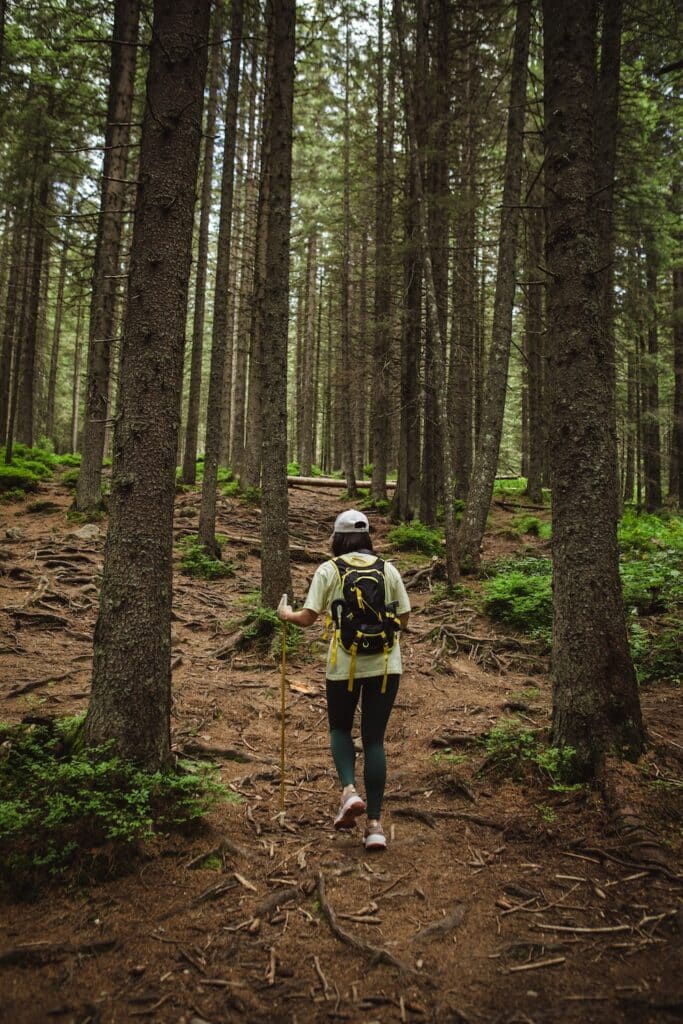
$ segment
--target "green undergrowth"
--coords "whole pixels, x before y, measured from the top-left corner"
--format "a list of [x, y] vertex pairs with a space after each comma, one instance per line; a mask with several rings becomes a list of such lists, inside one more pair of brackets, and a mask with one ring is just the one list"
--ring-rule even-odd
[[234, 479], [219, 485], [220, 494], [226, 497], [238, 497], [250, 504], [255, 505], [260, 505], [261, 499], [261, 492], [260, 488], [251, 486], [242, 487], [239, 481]]
[[[245, 614], [238, 624], [241, 629], [243, 641], [241, 647], [253, 647], [267, 653], [277, 661], [281, 656], [282, 649], [283, 625], [275, 610], [262, 605], [260, 593], [256, 592], [244, 596], [240, 601], [245, 607]], [[300, 650], [304, 636], [303, 629], [289, 622], [286, 627], [286, 656], [292, 656]]]
[[[637, 515], [628, 510], [622, 519], [619, 530], [621, 580], [630, 638], [631, 651], [639, 680], [643, 683], [664, 679], [678, 681], [683, 677], [683, 646], [680, 642], [680, 611], [683, 600], [683, 529], [680, 516]], [[500, 559], [483, 566], [483, 610], [495, 621], [550, 645], [552, 620], [552, 564], [550, 559], [526, 556]]]
[[416, 551], [428, 555], [439, 555], [443, 553], [443, 541], [441, 532], [428, 526], [417, 520], [400, 524], [388, 532], [387, 537], [388, 541], [401, 551]]
[[83, 716], [54, 720], [44, 719], [12, 726], [0, 726], [4, 754], [0, 762], [0, 885], [13, 896], [32, 897], [45, 884], [61, 877], [96, 878], [124, 867], [139, 844], [174, 830], [187, 828], [220, 801], [235, 798], [220, 782], [216, 768], [183, 763], [173, 770], [150, 773], [114, 755], [108, 746], [86, 749], [82, 743]]
[[[179, 565], [180, 571], [185, 575], [192, 577], [211, 581], [234, 575], [235, 570], [233, 565], [214, 558], [208, 554], [197, 534], [189, 534], [182, 538], [179, 543], [182, 553]], [[227, 538], [217, 533], [216, 538], [219, 545], [227, 543]]]
[[547, 744], [539, 732], [531, 729], [515, 717], [501, 721], [491, 729], [482, 742], [487, 756], [482, 770], [488, 773], [498, 774], [518, 780], [529, 775], [536, 776], [552, 792], [564, 792], [578, 787], [574, 784], [576, 751], [570, 746], [561, 748]]

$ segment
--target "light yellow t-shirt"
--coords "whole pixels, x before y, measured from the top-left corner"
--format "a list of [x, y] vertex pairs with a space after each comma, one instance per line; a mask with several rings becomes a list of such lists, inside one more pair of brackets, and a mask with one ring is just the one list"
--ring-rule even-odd
[[[343, 598], [339, 574], [332, 559], [324, 563], [316, 570], [303, 607], [320, 614], [329, 611], [334, 600]], [[410, 601], [399, 572], [390, 562], [384, 562], [386, 604], [397, 602], [397, 615], [410, 612]], [[340, 645], [336, 644], [336, 665], [331, 665], [332, 642], [327, 657], [326, 677], [333, 680], [344, 680], [349, 678], [351, 657]], [[384, 675], [384, 657], [383, 653], [357, 657], [355, 673], [357, 679]], [[361, 551], [342, 556], [346, 563], [354, 567], [363, 568], [373, 564], [377, 556]], [[397, 634], [395, 643], [389, 654], [387, 669], [388, 674], [401, 674], [402, 668], [399, 640]]]

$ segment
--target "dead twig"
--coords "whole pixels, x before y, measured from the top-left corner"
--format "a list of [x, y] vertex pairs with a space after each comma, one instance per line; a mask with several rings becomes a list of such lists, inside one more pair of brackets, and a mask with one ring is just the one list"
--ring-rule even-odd
[[322, 911], [334, 936], [341, 941], [361, 953], [371, 957], [371, 963], [385, 963], [397, 968], [402, 972], [415, 974], [416, 972], [395, 957], [387, 950], [381, 947], [377, 947], [358, 939], [341, 928], [337, 921], [335, 913], [327, 900], [325, 882], [322, 872], [318, 871], [316, 879], [318, 897]]

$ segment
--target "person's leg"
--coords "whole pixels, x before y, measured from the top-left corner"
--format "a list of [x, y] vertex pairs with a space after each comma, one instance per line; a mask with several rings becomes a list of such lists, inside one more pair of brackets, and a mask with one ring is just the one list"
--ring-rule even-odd
[[384, 745], [384, 738], [387, 725], [399, 687], [400, 674], [388, 676], [386, 693], [381, 694], [382, 677], [362, 680], [361, 734], [364, 753], [364, 778], [366, 790], [367, 813], [369, 822], [379, 822], [386, 779], [386, 759]]
[[351, 734], [355, 712], [360, 694], [360, 684], [357, 679], [354, 683], [353, 692], [349, 693], [347, 681], [341, 680], [328, 680], [326, 684], [327, 705], [331, 752], [341, 785], [345, 787], [355, 784], [355, 751]]

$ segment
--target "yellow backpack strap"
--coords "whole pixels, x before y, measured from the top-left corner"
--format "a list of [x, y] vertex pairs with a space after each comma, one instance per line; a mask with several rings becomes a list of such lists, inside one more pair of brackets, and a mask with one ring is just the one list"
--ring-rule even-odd
[[386, 694], [388, 675], [389, 646], [385, 636], [385, 641], [383, 650], [384, 660], [384, 666], [383, 679], [381, 689], [382, 694]]
[[351, 658], [350, 665], [348, 687], [348, 692], [353, 692], [353, 687], [355, 676], [356, 657], [358, 644], [355, 642], [351, 645], [350, 652]]

